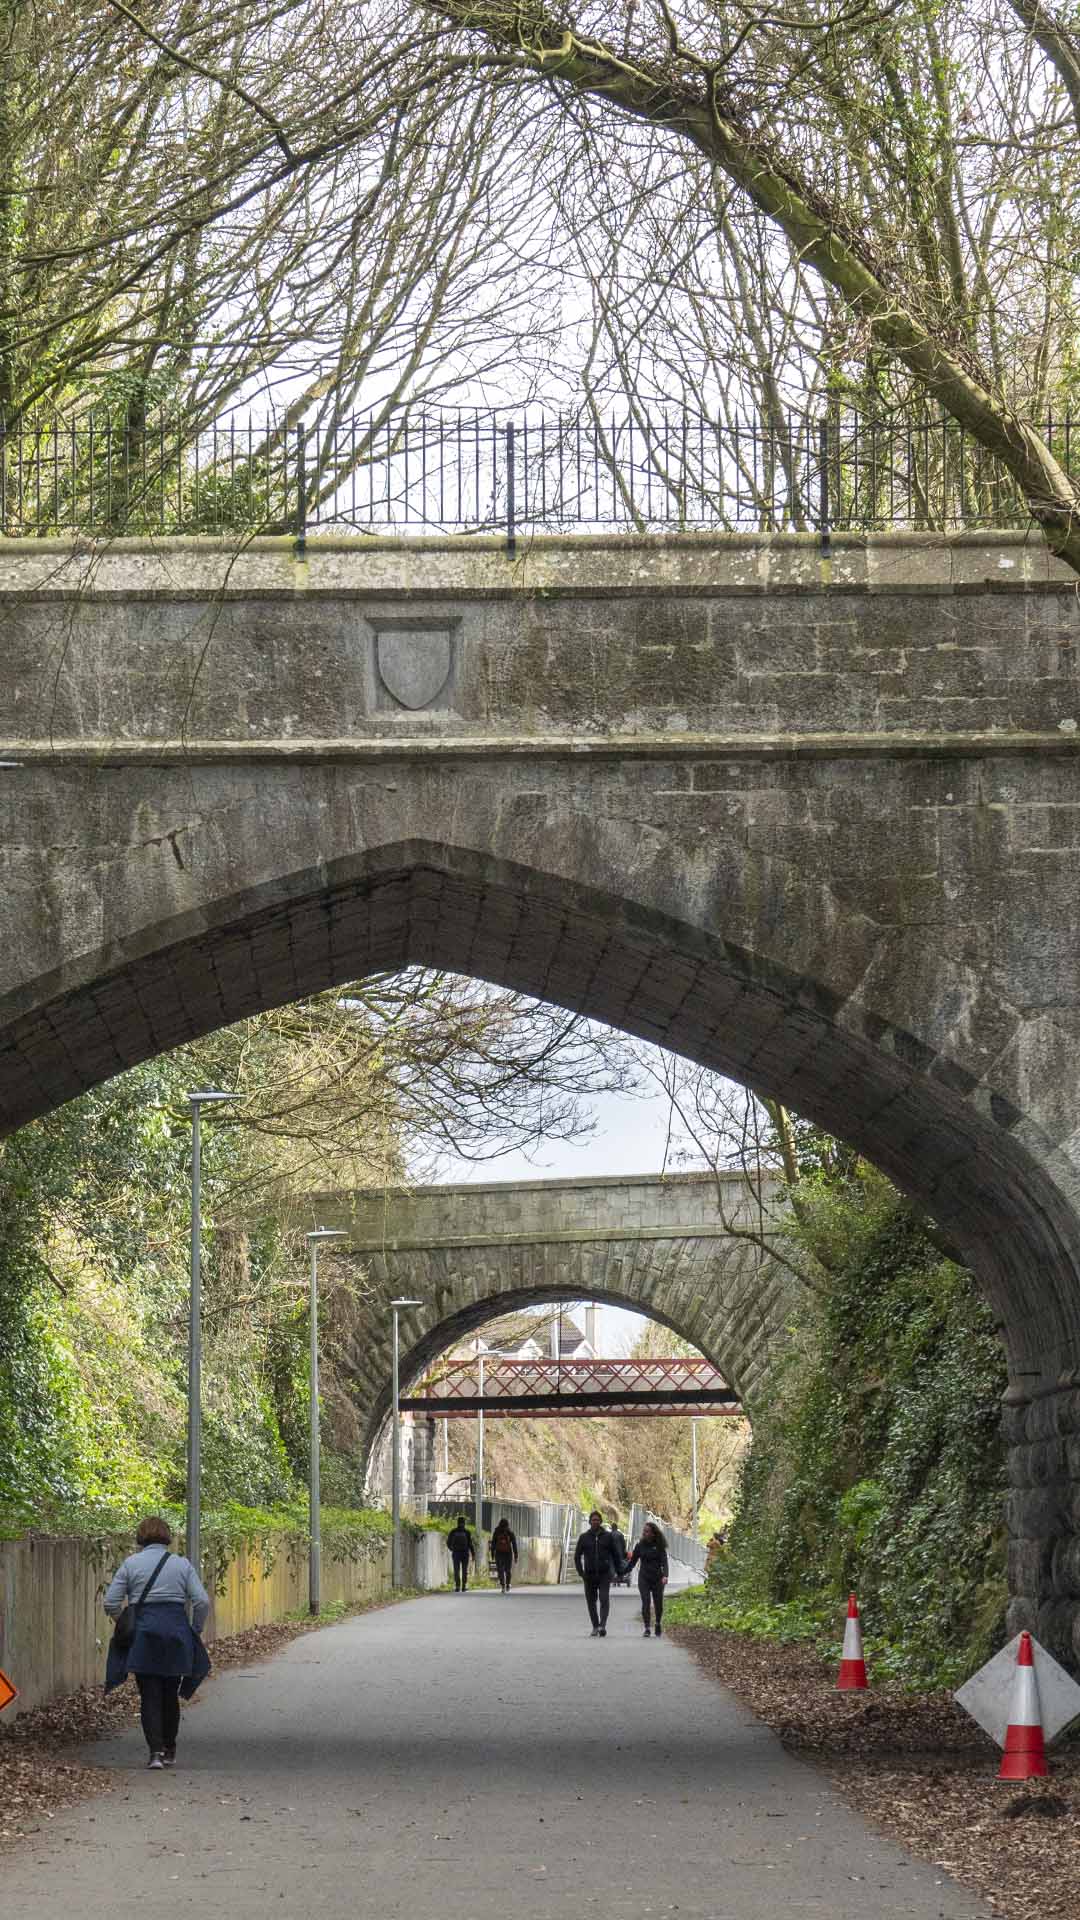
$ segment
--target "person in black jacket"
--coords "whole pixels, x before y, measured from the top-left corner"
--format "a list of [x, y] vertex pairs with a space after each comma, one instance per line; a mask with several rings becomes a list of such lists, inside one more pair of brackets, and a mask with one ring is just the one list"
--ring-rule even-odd
[[629, 1571], [627, 1559], [627, 1545], [625, 1537], [620, 1528], [616, 1517], [612, 1517], [608, 1529], [618, 1555], [618, 1571], [615, 1577], [615, 1584], [629, 1584]]
[[464, 1515], [458, 1515], [455, 1526], [447, 1536], [447, 1547], [452, 1556], [454, 1573], [455, 1591], [463, 1592], [467, 1589], [468, 1571], [470, 1556], [475, 1563], [476, 1551], [472, 1534], [468, 1530]]
[[500, 1590], [507, 1594], [511, 1587], [513, 1565], [518, 1560], [518, 1546], [516, 1537], [507, 1520], [504, 1516], [497, 1523], [491, 1537], [491, 1550], [494, 1558]]
[[639, 1566], [638, 1581], [645, 1637], [650, 1637], [650, 1602], [655, 1620], [655, 1637], [662, 1637], [663, 1595], [669, 1572], [666, 1541], [659, 1527], [651, 1521], [644, 1524], [641, 1538], [635, 1547], [628, 1564], [628, 1572]]
[[575, 1569], [583, 1581], [593, 1637], [606, 1637], [606, 1625], [609, 1611], [611, 1582], [621, 1568], [621, 1557], [609, 1533], [604, 1529], [602, 1515], [594, 1509], [589, 1518], [589, 1528], [578, 1538], [574, 1558]]

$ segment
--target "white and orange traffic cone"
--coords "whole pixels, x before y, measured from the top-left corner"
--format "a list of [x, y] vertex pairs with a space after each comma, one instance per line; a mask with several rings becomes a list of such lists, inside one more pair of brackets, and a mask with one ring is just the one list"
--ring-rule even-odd
[[861, 1626], [856, 1595], [850, 1594], [840, 1667], [836, 1685], [838, 1690], [857, 1690], [869, 1687], [863, 1648]]
[[1009, 1718], [1001, 1764], [997, 1778], [1016, 1783], [1047, 1775], [1044, 1735], [1030, 1632], [1021, 1633]]

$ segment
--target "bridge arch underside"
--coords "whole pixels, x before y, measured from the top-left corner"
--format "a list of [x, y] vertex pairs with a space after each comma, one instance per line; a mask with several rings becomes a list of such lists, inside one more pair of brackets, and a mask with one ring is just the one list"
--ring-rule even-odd
[[[628, 1308], [677, 1332], [727, 1374], [719, 1353], [734, 1350], [731, 1337], [706, 1344], [686, 1331], [685, 1316], [677, 1310], [663, 1311], [654, 1303], [655, 1295], [649, 1291], [601, 1290], [593, 1283], [576, 1292], [565, 1285], [522, 1284], [495, 1291], [446, 1316], [409, 1340], [411, 1315], [403, 1319], [401, 1368], [402, 1394], [411, 1391], [443, 1353], [503, 1314], [571, 1299]], [[366, 1475], [387, 1486], [391, 1401], [388, 1369], [376, 1374], [380, 1361], [389, 1369], [389, 1352], [377, 1344], [362, 1357], [354, 1351], [350, 1368], [352, 1390], [370, 1398], [371, 1411], [364, 1430], [363, 1457]], [[767, 1322], [756, 1333], [757, 1352], [751, 1361], [759, 1387], [765, 1383], [762, 1368], [769, 1334], [782, 1331]], [[542, 1249], [535, 1249], [533, 1265], [543, 1265]], [[699, 1281], [709, 1277], [705, 1263], [697, 1271]], [[494, 1277], [489, 1267], [480, 1284], [490, 1284]], [[624, 1256], [632, 1256], [632, 1242], [624, 1242]], [[761, 1303], [766, 1318], [770, 1313], [770, 1302]], [[425, 1285], [423, 1277], [415, 1282], [420, 1289]], [[695, 1316], [700, 1326], [703, 1316], [699, 1313]]]
[[[553, 791], [527, 759], [472, 766], [304, 767], [119, 770], [115, 779], [50, 769], [36, 830], [80, 843], [81, 873], [54, 873], [29, 904], [17, 897], [7, 967], [16, 984], [0, 1001], [0, 1125], [18, 1125], [135, 1062], [258, 1010], [376, 971], [414, 964], [451, 969], [548, 999], [675, 1050], [778, 1099], [861, 1149], [938, 1221], [973, 1268], [994, 1309], [1010, 1362], [1014, 1477], [1012, 1581], [1019, 1609], [1059, 1649], [1070, 1635], [1080, 1658], [1080, 1237], [1077, 1207], [1076, 1055], [1080, 1008], [1047, 1009], [1059, 974], [1074, 988], [1076, 929], [1034, 926], [1031, 892], [989, 900], [987, 871], [976, 862], [967, 899], [934, 899], [923, 885], [916, 913], [900, 897], [911, 884], [913, 822], [958, 791], [986, 792], [987, 765], [792, 761], [762, 797], [762, 815], [795, 823], [754, 843], [725, 831], [731, 782], [761, 783], [760, 769], [717, 763], [699, 771], [681, 761], [623, 767], [617, 756], [562, 773]], [[829, 825], [827, 868], [811, 860], [816, 818]], [[98, 867], [85, 871], [87, 819], [102, 846]], [[34, 943], [41, 956], [68, 955], [58, 967], [33, 966]], [[429, 832], [394, 836], [394, 818]]]

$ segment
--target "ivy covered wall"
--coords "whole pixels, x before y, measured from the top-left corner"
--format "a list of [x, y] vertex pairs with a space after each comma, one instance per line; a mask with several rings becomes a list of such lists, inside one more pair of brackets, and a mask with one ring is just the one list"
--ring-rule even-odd
[[744, 1467], [728, 1549], [713, 1565], [712, 1619], [765, 1631], [833, 1635], [847, 1594], [855, 1589], [879, 1665], [914, 1681], [950, 1681], [967, 1675], [1003, 1638], [1005, 1604], [1004, 1456], [999, 1427], [1006, 1364], [990, 1315], [968, 1272], [942, 1252], [895, 1188], [865, 1164], [848, 1162], [838, 1174], [801, 1179], [791, 1239], [809, 1278], [793, 1349], [776, 1399], [754, 1410], [752, 1446]]

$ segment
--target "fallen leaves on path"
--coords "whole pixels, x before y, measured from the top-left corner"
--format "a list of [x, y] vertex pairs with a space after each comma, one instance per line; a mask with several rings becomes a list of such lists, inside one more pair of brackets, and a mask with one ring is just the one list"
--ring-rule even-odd
[[1075, 1738], [1050, 1751], [1050, 1779], [1014, 1786], [997, 1782], [998, 1750], [943, 1690], [914, 1694], [878, 1687], [866, 1693], [838, 1693], [834, 1673], [807, 1647], [779, 1645], [709, 1628], [678, 1627], [669, 1635], [778, 1734], [786, 1749], [824, 1766], [845, 1798], [877, 1826], [984, 1897], [1002, 1920], [1077, 1920], [1080, 1905], [1080, 1743]]

